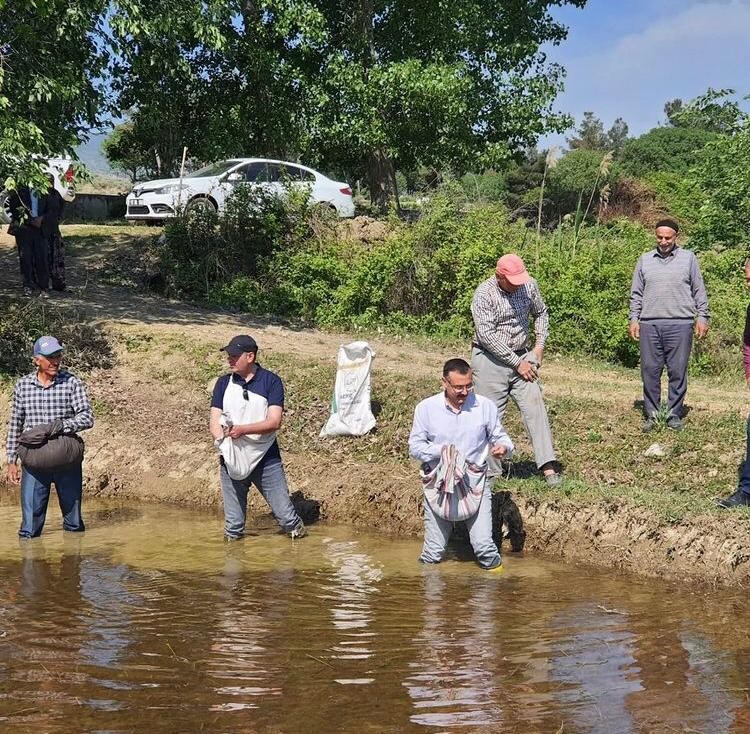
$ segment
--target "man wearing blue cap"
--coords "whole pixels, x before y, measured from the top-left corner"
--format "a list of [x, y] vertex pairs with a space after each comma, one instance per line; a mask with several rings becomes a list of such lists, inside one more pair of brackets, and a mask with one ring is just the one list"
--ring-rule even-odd
[[21, 485], [22, 522], [18, 535], [23, 539], [38, 537], [43, 531], [51, 486], [55, 485], [62, 514], [64, 531], [79, 532], [85, 529], [81, 513], [82, 485], [82, 463], [43, 471], [25, 466], [19, 467], [19, 444], [22, 433], [39, 426], [53, 425], [66, 436], [93, 427], [93, 412], [84, 383], [78, 378], [60, 367], [63, 348], [55, 336], [39, 337], [33, 348], [34, 371], [20, 378], [14, 387], [6, 446], [8, 466], [7, 477], [9, 482]]
[[268, 504], [281, 529], [294, 540], [306, 536], [306, 529], [291, 501], [276, 435], [283, 419], [284, 389], [280, 377], [257, 363], [258, 344], [250, 335], [237, 335], [221, 351], [226, 352], [230, 372], [219, 378], [212, 394], [209, 427], [215, 445], [220, 453], [220, 476], [225, 518], [224, 538], [228, 541], [242, 539], [245, 531], [248, 492], [251, 483], [256, 486]]

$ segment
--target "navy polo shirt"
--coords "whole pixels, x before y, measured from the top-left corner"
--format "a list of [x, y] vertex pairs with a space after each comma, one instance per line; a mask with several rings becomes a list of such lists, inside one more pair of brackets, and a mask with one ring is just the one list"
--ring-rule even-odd
[[[249, 392], [257, 394], [265, 398], [269, 407], [276, 406], [284, 407], [284, 388], [281, 378], [273, 372], [258, 365], [255, 374], [247, 381], [235, 373], [225, 374], [218, 379], [214, 388], [210, 407], [223, 410], [224, 395], [230, 380]], [[263, 464], [280, 462], [281, 458], [278, 443], [275, 439], [258, 466], [262, 468]]]

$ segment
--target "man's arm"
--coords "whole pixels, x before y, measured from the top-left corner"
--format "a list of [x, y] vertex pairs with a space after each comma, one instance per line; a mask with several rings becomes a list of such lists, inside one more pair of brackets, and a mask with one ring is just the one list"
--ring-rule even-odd
[[710, 316], [706, 287], [701, 273], [697, 258], [694, 254], [691, 253], [690, 279], [691, 283], [691, 290], [697, 314], [696, 327], [696, 333], [700, 339], [707, 333]]
[[639, 258], [633, 273], [630, 296], [629, 309], [629, 333], [632, 339], [638, 339], [640, 331], [640, 317], [642, 309], [645, 280], [643, 275], [642, 262], [642, 257]]
[[423, 463], [433, 461], [441, 457], [442, 446], [437, 444], [432, 441], [432, 435], [428, 429], [425, 418], [424, 411], [417, 406], [409, 439], [409, 452], [412, 457]]
[[533, 350], [536, 355], [540, 365], [541, 365], [545, 343], [549, 332], [549, 313], [540, 291], [538, 284], [535, 280], [531, 289], [531, 305], [530, 312], [534, 320], [535, 344]]
[[84, 383], [75, 377], [71, 395], [71, 405], [75, 414], [71, 417], [62, 419], [63, 425], [63, 433], [68, 434], [76, 433], [83, 430], [91, 428], [94, 424], [94, 420], [92, 406], [88, 397]]
[[496, 457], [510, 458], [514, 450], [514, 445], [510, 437], [501, 424], [496, 406], [493, 402], [488, 400], [487, 403], [487, 411], [486, 428], [491, 454]]
[[500, 339], [497, 334], [496, 321], [497, 307], [485, 289], [480, 286], [475, 292], [471, 306], [471, 310], [477, 337], [481, 346], [502, 362], [516, 368], [521, 362], [521, 358], [512, 351], [509, 346]]
[[17, 382], [13, 391], [11, 412], [9, 420], [6, 444], [6, 452], [8, 464], [14, 464], [17, 460], [17, 450], [20, 436], [24, 422], [25, 412], [21, 395], [21, 388]]

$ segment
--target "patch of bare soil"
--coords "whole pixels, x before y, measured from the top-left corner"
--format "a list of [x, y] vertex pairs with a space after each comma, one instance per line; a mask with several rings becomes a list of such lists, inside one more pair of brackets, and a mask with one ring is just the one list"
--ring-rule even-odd
[[[217, 457], [207, 434], [207, 390], [172, 378], [167, 368], [159, 377], [159, 358], [172, 369], [197, 370], [188, 352], [151, 350], [147, 358], [123, 345], [144, 338], [156, 343], [184, 339], [218, 347], [236, 332], [253, 332], [264, 350], [292, 355], [314, 363], [333, 364], [338, 344], [357, 338], [350, 334], [334, 334], [292, 328], [248, 316], [215, 312], [105, 284], [88, 276], [111, 243], [100, 245], [93, 241], [68, 261], [71, 292], [63, 299], [106, 325], [113, 332], [119, 359], [117, 368], [90, 376], [88, 383], [97, 408], [97, 426], [86, 434], [86, 489], [87, 495], [216, 507], [220, 503]], [[527, 549], [646, 575], [659, 575], [729, 584], [745, 584], [750, 574], [750, 550], [742, 524], [731, 516], [698, 518], [688, 522], [670, 523], [631, 505], [520, 499], [518, 503], [528, 528]], [[388, 534], [413, 535], [421, 534], [421, 492], [416, 467], [400, 459], [367, 461], [296, 450], [294, 445], [285, 445], [282, 430], [281, 441], [291, 487], [321, 502], [323, 517], [331, 522], [352, 524]], [[561, 359], [550, 359], [545, 367], [546, 389], [553, 395], [586, 398], [594, 392], [603, 399], [630, 404], [641, 392], [637, 375], [592, 368]], [[447, 348], [378, 337], [370, 341], [377, 353], [376, 368], [406, 379], [436, 375], [443, 360], [455, 352]], [[725, 409], [728, 402], [745, 403], [743, 393], [702, 383], [690, 391], [695, 404], [706, 411]], [[12, 240], [0, 235], [0, 290], [16, 289], [17, 268]], [[257, 493], [251, 495], [253, 512], [264, 513], [268, 510]], [[0, 405], [0, 420], [7, 420], [8, 400]]]

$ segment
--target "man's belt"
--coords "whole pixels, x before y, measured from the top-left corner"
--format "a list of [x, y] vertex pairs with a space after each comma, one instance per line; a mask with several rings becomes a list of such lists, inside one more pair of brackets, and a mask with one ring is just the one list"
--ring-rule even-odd
[[[518, 350], [512, 350], [515, 355], [522, 357], [528, 354], [529, 350], [525, 348]], [[475, 342], [472, 342], [472, 348], [475, 348], [481, 351], [485, 351], [483, 347], [479, 344]]]

